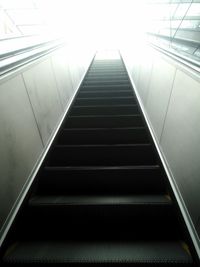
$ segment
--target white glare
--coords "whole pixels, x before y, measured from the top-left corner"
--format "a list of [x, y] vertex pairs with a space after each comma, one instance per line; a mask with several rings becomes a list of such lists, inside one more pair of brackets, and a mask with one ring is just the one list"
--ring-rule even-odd
[[146, 15], [145, 14], [144, 1], [128, 0], [53, 0], [35, 0], [36, 4], [43, 12], [45, 20], [49, 24], [52, 31], [66, 36], [66, 39], [71, 40], [75, 42], [79, 42], [80, 45], [91, 45], [98, 48], [105, 47], [110, 47], [122, 45], [127, 40], [132, 41], [141, 37], [143, 34], [146, 24], [144, 19]]
[[118, 50], [104, 49], [103, 50], [99, 50], [96, 55], [95, 58], [95, 60], [99, 60], [112, 59], [112, 60], [115, 59], [120, 59], [120, 55]]

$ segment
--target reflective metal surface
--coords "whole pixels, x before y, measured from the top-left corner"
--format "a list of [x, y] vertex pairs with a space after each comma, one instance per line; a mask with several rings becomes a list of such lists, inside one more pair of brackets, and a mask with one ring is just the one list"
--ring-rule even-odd
[[51, 63], [50, 58], [34, 66], [30, 69], [24, 72], [23, 75], [25, 83], [33, 108], [34, 112], [37, 122], [44, 144], [46, 144], [60, 117], [62, 113], [61, 101], [59, 95], [57, 88], [55, 77], [53, 72]]
[[1, 153], [0, 162], [0, 226], [1, 226], [11, 209], [14, 202], [17, 198], [28, 176], [43, 148], [39, 133], [38, 132], [34, 116], [32, 112], [26, 90], [21, 75], [20, 75], [0, 85], [0, 149]]

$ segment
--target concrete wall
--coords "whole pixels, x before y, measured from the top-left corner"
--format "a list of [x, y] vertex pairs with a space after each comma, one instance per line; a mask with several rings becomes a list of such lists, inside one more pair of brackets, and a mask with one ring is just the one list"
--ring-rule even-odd
[[136, 89], [143, 105], [146, 115], [155, 135], [158, 144], [164, 156], [170, 172], [186, 206], [188, 212], [196, 231], [200, 238], [200, 74], [191, 70], [182, 64], [170, 58], [150, 47], [146, 46], [141, 48], [140, 52], [127, 49], [122, 51], [122, 55], [129, 71], [135, 84]]
[[44, 151], [64, 113], [68, 105], [92, 59], [94, 52], [81, 49], [73, 49], [69, 47], [64, 47], [44, 57], [0, 79], [0, 149], [1, 153], [0, 160], [0, 228], [1, 228], [17, 200], [40, 156]]

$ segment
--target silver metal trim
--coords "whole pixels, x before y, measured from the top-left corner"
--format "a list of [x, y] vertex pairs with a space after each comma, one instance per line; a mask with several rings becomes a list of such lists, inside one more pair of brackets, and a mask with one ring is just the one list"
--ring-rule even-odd
[[125, 61], [123, 58], [122, 54], [120, 53], [121, 56], [128, 74], [130, 81], [132, 85], [138, 101], [140, 105], [142, 112], [148, 127], [154, 143], [157, 151], [161, 160], [163, 166], [172, 189], [178, 204], [185, 222], [193, 243], [197, 254], [200, 261], [200, 240], [189, 213], [186, 206], [174, 177], [170, 170], [169, 166], [162, 150], [157, 139], [151, 123], [145, 110], [145, 108], [139, 95], [137, 88], [131, 75], [129, 71], [126, 66]]
[[49, 53], [65, 45], [65, 43], [63, 40], [59, 39], [60, 40], [55, 40], [37, 43], [37, 44], [30, 46], [29, 46], [15, 50], [10, 51], [6, 53], [0, 55], [0, 76], [2, 76], [7, 73], [20, 67]]
[[182, 55], [175, 52], [173, 52], [163, 48], [151, 43], [149, 43], [149, 45], [160, 52], [177, 61], [188, 67], [193, 70], [194, 70], [199, 73], [200, 71], [200, 62], [193, 60], [187, 57]]

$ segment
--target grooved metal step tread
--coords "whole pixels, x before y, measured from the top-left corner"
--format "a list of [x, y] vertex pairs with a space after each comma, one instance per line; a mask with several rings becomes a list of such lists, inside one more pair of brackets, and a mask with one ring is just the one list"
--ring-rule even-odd
[[[117, 90], [125, 90], [129, 89], [129, 90], [131, 89], [132, 90], [131, 86], [129, 84], [127, 85], [121, 85], [115, 84], [117, 85], [104, 85], [106, 86], [100, 85], [96, 86], [92, 85], [82, 85], [80, 90], [82, 91], [85, 90], [94, 90], [95, 87], [95, 91], [97, 87], [98, 89], [99, 90], [103, 90], [101, 89], [105, 90], [106, 88], [106, 90], [110, 89]], [[123, 89], [124, 88], [126, 89]]]
[[105, 85], [109, 84], [107, 85], [113, 84], [117, 84], [121, 85], [119, 84], [129, 85], [129, 80], [127, 79], [123, 79], [125, 80], [110, 80], [104, 81], [88, 80], [83, 82], [83, 85], [90, 85], [94, 84], [99, 85]]
[[121, 241], [115, 242], [109, 241], [105, 242], [94, 242], [81, 241], [77, 242], [69, 241], [23, 241], [14, 243], [8, 250], [4, 258], [4, 262], [8, 263], [19, 264], [21, 263], [26, 264], [33, 263], [42, 265], [49, 264], [57, 264], [61, 263], [70, 264], [84, 264], [94, 265], [96, 264], [105, 266], [105, 264], [116, 265], [122, 264], [124, 265], [131, 264], [134, 266], [143, 266], [142, 264], [157, 266], [171, 266], [169, 267], [178, 266], [191, 266], [192, 262], [192, 259], [184, 243], [180, 241], [153, 241], [150, 240], [146, 241], [141, 241], [125, 242]]
[[48, 205], [52, 205], [50, 206], [57, 205], [91, 205], [138, 205], [146, 205], [150, 206], [151, 205], [155, 206], [160, 205], [171, 205], [171, 201], [168, 196], [162, 195], [137, 195], [129, 196], [125, 195], [119, 196], [102, 196], [90, 195], [84, 196], [86, 195], [78, 196], [74, 195], [70, 196], [62, 195], [64, 196], [57, 195], [59, 196], [51, 195], [47, 196], [41, 195], [43, 196], [36, 196], [32, 197], [29, 201], [29, 205], [33, 206]]
[[101, 77], [95, 76], [97, 77], [92, 76], [92, 77], [87, 75], [85, 78], [85, 80], [101, 80], [99, 81], [106, 80], [117, 80], [115, 81], [122, 80], [129, 80], [128, 76], [126, 75], [117, 75], [114, 77], [111, 75], [109, 75]]
[[68, 148], [72, 147], [76, 148], [77, 147], [81, 149], [82, 148], [97, 148], [95, 149], [102, 148], [119, 148], [117, 147], [122, 148], [120, 147], [125, 148], [141, 148], [143, 147], [148, 148], [152, 148], [152, 145], [150, 143], [138, 144], [138, 143], [136, 144], [105, 144], [106, 145], [102, 144], [77, 144], [73, 145], [69, 144], [65, 145], [57, 145], [53, 148]]
[[[108, 93], [111, 91], [108, 89], [104, 89], [104, 86], [102, 90], [102, 88], [98, 90], [94, 89], [92, 90], [88, 90], [88, 93], [87, 90], [83, 89], [85, 90], [81, 90], [78, 92], [82, 94], [86, 94], [90, 93], [91, 94], [100, 93], [104, 94], [102, 93]], [[120, 87], [118, 91], [117, 89], [115, 92], [112, 91], [112, 93], [117, 93], [117, 94], [122, 93], [126, 93], [130, 92], [134, 93], [132, 89], [120, 89]]]
[[114, 114], [110, 115], [104, 115], [98, 114], [100, 115], [79, 115], [73, 116], [75, 115], [70, 115], [69, 118], [77, 118], [88, 117], [88, 119], [90, 118], [94, 118], [94, 117], [96, 118], [101, 117], [99, 118], [104, 117], [106, 120], [106, 118], [110, 118], [113, 117], [111, 118], [119, 117], [123, 118], [124, 117], [141, 116], [137, 114], [132, 115], [134, 114], [122, 114], [112, 115]]
[[118, 96], [114, 96], [109, 98], [109, 99], [106, 97], [81, 97], [80, 99], [78, 95], [76, 99], [77, 100], [81, 99], [82, 101], [84, 100], [88, 100], [92, 101], [93, 100], [98, 100], [96, 99], [101, 100], [108, 100], [106, 99], [111, 100], [115, 100], [116, 98], [116, 100], [120, 99], [118, 100], [129, 99], [136, 99], [132, 96], [123, 96], [125, 97]]
[[108, 108], [121, 108], [125, 107], [125, 108], [134, 106], [134, 107], [139, 105], [133, 104], [120, 104], [109, 106], [111, 105], [105, 104], [100, 106], [96, 105], [91, 105], [87, 106], [83, 105], [84, 106], [80, 105], [76, 105], [72, 106], [72, 109], [81, 108], [95, 108], [99, 109]]
[[133, 93], [133, 90], [129, 89], [130, 90], [120, 90], [113, 92], [108, 91], [110, 90], [104, 90], [100, 89], [102, 90], [91, 90], [93, 91], [80, 90], [79, 94], [85, 95], [83, 94], [92, 94], [90, 95], [98, 93], [100, 94], [109, 93], [117, 93], [115, 94], [124, 93], [131, 93], [129, 92]]
[[95, 68], [105, 68], [103, 67], [112, 68], [119, 68], [124, 69], [125, 68], [123, 64], [117, 64], [119, 63], [115, 64], [111, 63], [103, 64], [96, 64], [95, 62], [91, 65], [90, 69]]
[[93, 170], [97, 171], [98, 170], [119, 170], [159, 170], [160, 168], [160, 166], [158, 165], [135, 165], [133, 166], [46, 166], [45, 165], [44, 170], [51, 171], [66, 171], [70, 170], [71, 171], [84, 171]]
[[85, 76], [88, 78], [96, 78], [94, 77], [99, 78], [105, 78], [103, 77], [108, 78], [113, 78], [117, 77], [118, 78], [123, 78], [121, 79], [126, 78], [128, 78], [128, 75], [126, 74], [109, 74], [103, 73], [105, 74], [97, 73], [89, 73]]
[[100, 69], [96, 69], [90, 68], [91, 69], [87, 72], [89, 73], [93, 72], [94, 73], [102, 72], [113, 73], [113, 72], [120, 73], [126, 73], [127, 74], [125, 69], [124, 68], [122, 69], [117, 69], [109, 68], [105, 69], [105, 68]]

